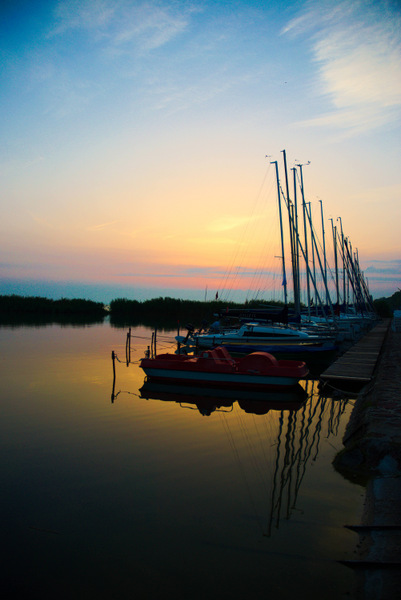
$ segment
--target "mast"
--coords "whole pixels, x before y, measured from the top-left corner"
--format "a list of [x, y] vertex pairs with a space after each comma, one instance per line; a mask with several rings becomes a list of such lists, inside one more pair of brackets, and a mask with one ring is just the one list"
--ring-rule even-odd
[[341, 237], [342, 256], [343, 258], [343, 295], [344, 311], [345, 313], [346, 301], [346, 290], [345, 273], [346, 269], [345, 262], [344, 238], [342, 223], [342, 221], [341, 217], [338, 217], [337, 220], [340, 221]]
[[374, 313], [375, 312], [371, 297], [369, 290], [368, 285], [363, 272], [360, 267], [358, 250], [356, 250], [356, 261], [358, 273], [359, 280], [362, 291], [365, 298], [365, 303], [368, 309], [369, 310]]
[[284, 245], [284, 241], [282, 219], [281, 199], [280, 190], [279, 175], [278, 168], [278, 164], [276, 160], [270, 163], [275, 165], [276, 173], [277, 187], [278, 199], [279, 217], [280, 227], [281, 245], [282, 271], [283, 279], [282, 284], [284, 288], [284, 301], [286, 307], [288, 303], [287, 292], [287, 285], [285, 264]]
[[[300, 240], [297, 232], [296, 231], [297, 237], [297, 241], [298, 247], [301, 252], [306, 264], [310, 279], [314, 287], [316, 298], [316, 305], [321, 307], [323, 312], [324, 317], [325, 317], [327, 321], [327, 317], [324, 306], [319, 295], [317, 287], [315, 278], [312, 274], [310, 270], [309, 265], [306, 261], [306, 256], [305, 251]], [[316, 250], [316, 254], [319, 262], [321, 273], [323, 273], [323, 269], [318, 251], [316, 246], [316, 242], [314, 238], [313, 231], [312, 232], [312, 247]], [[333, 314], [334, 315], [332, 306], [330, 301], [330, 307]], [[312, 229], [312, 224], [310, 228]]]
[[305, 252], [306, 271], [307, 293], [308, 315], [310, 319], [310, 315], [310, 285], [309, 268], [308, 245], [308, 241], [306, 221], [306, 206], [305, 201], [304, 190], [302, 164], [298, 164], [300, 172], [300, 184], [302, 200], [303, 219], [304, 227]]
[[339, 298], [339, 290], [338, 271], [338, 267], [337, 244], [337, 230], [336, 226], [334, 226], [333, 220], [332, 218], [328, 219], [331, 221], [332, 227], [333, 243], [333, 247], [335, 266], [335, 274], [336, 296], [336, 300], [338, 308], [340, 303]]
[[291, 253], [292, 271], [293, 276], [294, 298], [294, 302], [296, 314], [298, 315], [298, 309], [299, 303], [297, 283], [296, 253], [295, 240], [295, 233], [294, 212], [294, 208], [293, 204], [290, 199], [289, 192], [288, 177], [286, 155], [286, 151], [282, 150], [283, 155], [285, 175], [286, 191], [287, 206], [289, 218], [290, 242]]
[[296, 286], [297, 291], [296, 298], [295, 311], [298, 316], [301, 312], [300, 299], [300, 280], [299, 257], [299, 248], [298, 213], [297, 195], [296, 176], [296, 168], [293, 168], [293, 176], [294, 198], [294, 221], [295, 225], [294, 227], [295, 231], [294, 240], [294, 252], [295, 264]]
[[[317, 246], [311, 219], [309, 214], [310, 223], [312, 248], [315, 251], [318, 262], [319, 263], [320, 271], [323, 280], [326, 296], [327, 304], [332, 314], [332, 317], [334, 317], [334, 312], [327, 285], [327, 282], [324, 276], [324, 271], [323, 267]], [[317, 290], [315, 285], [315, 291], [317, 295]], [[323, 306], [324, 314], [326, 312]], [[315, 255], [313, 252], [313, 256]]]
[[327, 306], [329, 304], [329, 300], [327, 295], [328, 291], [327, 284], [327, 262], [326, 255], [325, 234], [324, 224], [323, 209], [323, 205], [322, 200], [319, 200], [320, 205], [321, 209], [321, 221], [322, 235], [323, 251], [324, 271], [324, 275], [326, 291], [326, 302]]
[[361, 288], [356, 267], [352, 256], [353, 254], [351, 242], [347, 238], [345, 241], [345, 246], [348, 260], [349, 270], [348, 274], [352, 289], [354, 297], [354, 302], [355, 308], [359, 308], [362, 312], [363, 308], [362, 304], [365, 305], [365, 309], [367, 308], [363, 298], [363, 294]]
[[[316, 282], [316, 275], [315, 252], [315, 248], [313, 242], [313, 228], [312, 223], [311, 206], [311, 202], [309, 202], [308, 205], [307, 210], [307, 214], [310, 228], [311, 238], [312, 261], [313, 273], [313, 277]], [[315, 285], [315, 307], [316, 315], [318, 314], [317, 311], [318, 307], [317, 302], [317, 289]]]

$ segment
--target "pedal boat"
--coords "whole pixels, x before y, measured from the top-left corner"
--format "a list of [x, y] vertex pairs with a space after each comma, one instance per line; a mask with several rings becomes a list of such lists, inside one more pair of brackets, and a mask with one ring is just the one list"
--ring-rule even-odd
[[233, 358], [225, 347], [219, 347], [204, 352], [196, 356], [184, 354], [160, 354], [152, 358], [142, 358], [140, 365], [150, 381], [190, 384], [240, 389], [277, 389], [290, 388], [297, 385], [300, 379], [305, 378], [309, 372], [305, 362], [293, 360], [278, 360], [272, 355], [266, 352], [255, 352], [241, 358]]

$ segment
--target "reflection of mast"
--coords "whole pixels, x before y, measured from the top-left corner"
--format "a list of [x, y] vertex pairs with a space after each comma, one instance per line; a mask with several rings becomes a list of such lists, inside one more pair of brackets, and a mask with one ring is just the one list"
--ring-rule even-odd
[[345, 411], [346, 408], [349, 401], [348, 399], [343, 399], [332, 403], [330, 417], [328, 422], [328, 426], [327, 439], [332, 435], [337, 435], [338, 433], [341, 417]]
[[[278, 527], [280, 519], [280, 513], [284, 489], [286, 487], [290, 477], [292, 465], [290, 459], [291, 439], [294, 435], [292, 414], [289, 414], [288, 418], [286, 435], [285, 438], [285, 452], [283, 460], [283, 467], [281, 473], [281, 480], [280, 491], [277, 503], [278, 510], [277, 511], [277, 520], [276, 522]], [[288, 497], [287, 508], [287, 518], [289, 518], [289, 512], [288, 507], [289, 499]]]
[[301, 484], [306, 473], [307, 465], [312, 461], [316, 461], [319, 451], [323, 426], [326, 417], [328, 426], [327, 437], [334, 435], [338, 432], [341, 417], [344, 413], [348, 400], [335, 401], [315, 395], [312, 387], [309, 402], [297, 413], [288, 414], [286, 422], [282, 411], [279, 421], [279, 427], [270, 510], [266, 536], [271, 537], [273, 521], [277, 529], [279, 526], [283, 499], [286, 498], [286, 510], [285, 515], [288, 520], [296, 507], [297, 499]]
[[291, 501], [292, 493], [291, 487], [296, 454], [295, 450], [296, 444], [295, 445], [297, 426], [297, 417], [296, 413], [290, 413], [287, 419], [284, 449], [285, 451], [281, 462], [282, 464], [279, 481], [281, 482], [277, 489], [278, 475], [280, 468], [280, 452], [281, 438], [283, 431], [283, 413], [281, 413], [280, 420], [279, 440], [277, 448], [271, 503], [271, 507], [268, 524], [268, 529], [267, 536], [271, 535], [273, 519], [276, 513], [276, 528], [279, 527], [281, 508], [285, 490], [287, 491], [286, 514], [286, 519], [290, 518], [293, 505]]
[[275, 467], [273, 478], [273, 482], [271, 502], [271, 508], [270, 515], [268, 523], [268, 531], [266, 535], [270, 538], [271, 532], [274, 512], [273, 508], [275, 503], [275, 495], [277, 480], [277, 476], [279, 471], [280, 455], [281, 437], [283, 429], [283, 411], [281, 411], [279, 422], [279, 430], [277, 448], [276, 456]]
[[[236, 438], [224, 413], [221, 413], [223, 424], [244, 482], [255, 517], [261, 528], [262, 534], [269, 538], [272, 534], [273, 526], [278, 529], [282, 518], [289, 519], [296, 508], [298, 496], [308, 465], [317, 459], [319, 453], [323, 430], [327, 430], [327, 438], [338, 432], [341, 417], [344, 413], [348, 400], [331, 400], [315, 393], [315, 381], [306, 381], [306, 390], [309, 400], [297, 410], [281, 410], [275, 418], [272, 413], [258, 417], [256, 422], [254, 415], [255, 435], [251, 436], [247, 426], [249, 421], [244, 419], [244, 414], [237, 413], [240, 430], [247, 447], [250, 464], [246, 465], [237, 444]], [[253, 479], [252, 472], [256, 473], [256, 479], [253, 480], [260, 490], [264, 499], [268, 497], [270, 501], [266, 522], [263, 518], [264, 509], [257, 508], [258, 502], [251, 481]], [[274, 423], [276, 434], [270, 440], [270, 447], [276, 446], [268, 456], [265, 452], [265, 436], [258, 424], [269, 424], [269, 429]], [[267, 477], [266, 462], [270, 463], [272, 470], [271, 479]], [[259, 440], [260, 449], [255, 452], [255, 437]], [[268, 492], [269, 480], [272, 485]], [[263, 528], [262, 521], [266, 524]]]

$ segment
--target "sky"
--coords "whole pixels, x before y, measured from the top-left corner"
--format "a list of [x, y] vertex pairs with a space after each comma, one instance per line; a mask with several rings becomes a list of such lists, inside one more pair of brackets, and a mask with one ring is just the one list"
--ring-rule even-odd
[[[3, 0], [0, 9], [0, 118], [1, 148], [0, 293], [109, 300], [119, 297], [142, 299], [167, 295], [184, 298], [241, 300], [245, 298], [282, 299], [283, 283], [275, 160], [278, 164], [280, 187], [285, 188], [284, 152], [287, 160], [290, 196], [299, 200], [301, 164], [306, 202], [310, 203], [314, 227], [333, 269], [332, 230], [341, 226], [357, 257], [373, 297], [390, 296], [401, 287], [401, 4], [399, 0], [316, 0], [304, 1], [136, 0]], [[285, 265], [290, 271], [289, 254], [285, 251]]]

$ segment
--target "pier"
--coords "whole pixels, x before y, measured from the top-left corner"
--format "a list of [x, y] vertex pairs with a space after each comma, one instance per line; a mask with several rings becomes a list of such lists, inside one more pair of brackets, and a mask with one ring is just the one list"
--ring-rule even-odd
[[[335, 458], [334, 465], [337, 471], [350, 480], [362, 482], [366, 489], [364, 508], [360, 523], [346, 526], [357, 535], [353, 560], [341, 561], [344, 565], [355, 570], [356, 578], [356, 598], [389, 600], [398, 597], [401, 584], [401, 514], [399, 509], [401, 498], [401, 332], [390, 327], [387, 322], [381, 324], [385, 330], [372, 383], [368, 385], [359, 393], [343, 438], [344, 448]], [[378, 346], [380, 346], [380, 324], [370, 333], [379, 337]]]
[[320, 380], [333, 386], [351, 385], [354, 388], [360, 388], [368, 383], [372, 380], [377, 363], [389, 326], [389, 319], [381, 321], [371, 330], [367, 333], [355, 344], [326, 369], [320, 376]]

